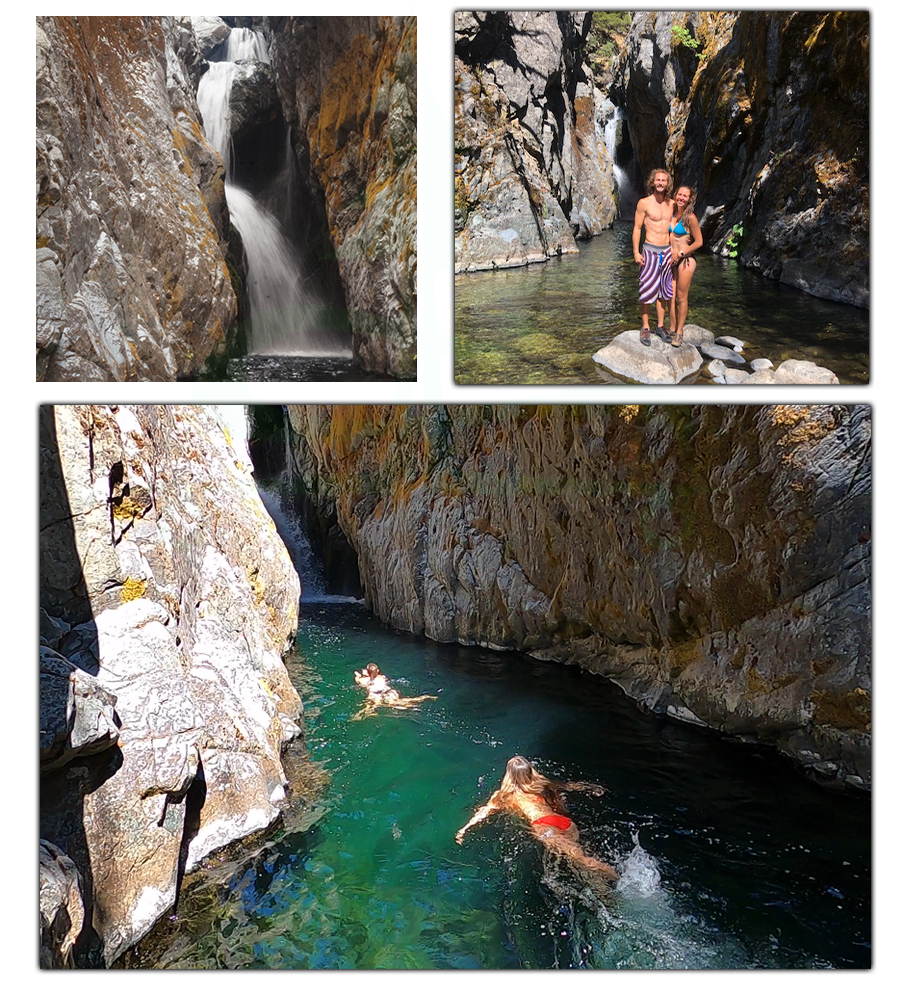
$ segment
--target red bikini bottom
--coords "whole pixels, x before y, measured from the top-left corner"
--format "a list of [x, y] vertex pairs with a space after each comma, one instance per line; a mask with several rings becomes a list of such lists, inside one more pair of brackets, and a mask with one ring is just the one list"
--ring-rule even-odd
[[533, 821], [531, 825], [545, 825], [554, 827], [562, 831], [567, 830], [572, 825], [572, 821], [567, 817], [557, 814], [549, 814]]

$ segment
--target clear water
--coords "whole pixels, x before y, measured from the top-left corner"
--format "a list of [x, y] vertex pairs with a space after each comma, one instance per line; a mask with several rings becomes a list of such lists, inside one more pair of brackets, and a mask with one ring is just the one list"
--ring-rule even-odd
[[199, 377], [197, 381], [236, 382], [254, 381], [273, 382], [305, 381], [310, 382], [351, 381], [356, 382], [399, 381], [388, 375], [367, 372], [353, 363], [348, 351], [346, 356], [329, 356], [321, 357], [297, 355], [272, 356], [264, 355], [251, 355], [230, 360], [225, 375], [208, 375]]
[[[249, 860], [217, 867], [186, 885], [178, 915], [141, 943], [122, 965], [175, 968], [627, 968], [868, 967], [870, 963], [870, 801], [820, 790], [774, 753], [640, 713], [610, 683], [515, 655], [434, 643], [385, 630], [360, 605], [304, 605], [292, 676], [305, 701], [309, 762], [296, 781], [314, 804], [288, 820]], [[573, 873], [549, 862], [527, 830], [513, 818], [497, 817], [471, 830], [463, 846], [455, 845], [453, 834], [498, 783], [507, 759], [515, 753], [525, 754], [552, 777], [600, 781], [610, 790], [602, 799], [571, 793], [570, 806], [588, 849], [615, 863], [623, 875], [618, 890], [602, 901]], [[374, 659], [404, 694], [437, 693], [438, 699], [406, 712], [384, 710], [374, 718], [354, 720], [363, 695], [352, 682], [352, 671]], [[310, 769], [329, 781], [318, 793]]]
[[[586, 384], [612, 381], [591, 359], [591, 355], [622, 331], [638, 328], [637, 268], [632, 259], [632, 222], [621, 221], [588, 242], [579, 244], [580, 253], [521, 268], [457, 275], [455, 281], [455, 377], [458, 384]], [[738, 266], [732, 261], [701, 250], [690, 292], [688, 321], [712, 330], [717, 336], [730, 335], [746, 341], [745, 358], [766, 357], [776, 365], [790, 358], [812, 361], [833, 370], [843, 385], [868, 383], [869, 311], [816, 298]], [[695, 381], [699, 384], [713, 384], [705, 365]]]

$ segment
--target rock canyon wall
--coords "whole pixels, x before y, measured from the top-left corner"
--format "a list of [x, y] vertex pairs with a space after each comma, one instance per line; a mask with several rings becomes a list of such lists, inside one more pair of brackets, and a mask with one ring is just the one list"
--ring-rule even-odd
[[624, 109], [640, 178], [657, 166], [666, 166], [680, 182], [698, 188], [697, 214], [707, 243], [722, 253], [735, 225], [744, 227], [739, 246], [739, 263], [817, 296], [867, 307], [869, 283], [869, 16], [867, 11], [750, 11], [742, 12], [636, 12], [609, 94]]
[[40, 688], [42, 965], [58, 964], [80, 933], [76, 886], [85, 900], [81, 948], [109, 965], [175, 904], [180, 877], [213, 851], [269, 825], [279, 816], [288, 785], [280, 755], [282, 745], [299, 735], [300, 700], [280, 658], [296, 633], [300, 587], [292, 563], [257, 493], [242, 442], [236, 448], [217, 408], [184, 406], [65, 406], [41, 408], [40, 507], [41, 635]]
[[225, 348], [225, 336], [237, 317], [237, 305], [224, 255], [229, 230], [221, 160], [204, 138], [188, 67], [197, 57], [188, 18], [128, 17], [37, 17], [37, 378], [48, 381], [169, 381], [196, 371], [208, 357]]
[[[211, 50], [232, 30], [221, 18], [129, 17], [46, 17], [37, 19], [37, 378], [49, 381], [162, 381], [193, 377], [241, 348], [238, 291], [243, 283], [240, 243], [229, 223], [222, 159], [207, 140], [194, 94]], [[238, 17], [267, 33], [275, 69], [263, 68], [236, 88], [234, 128], [251, 134], [275, 117], [287, 122], [304, 183], [302, 237], [316, 247], [321, 271], [329, 282], [336, 257], [342, 296], [349, 312], [354, 359], [363, 369], [405, 378], [416, 375], [416, 18]]]
[[455, 201], [456, 271], [466, 271], [519, 265], [577, 251], [575, 240], [587, 238], [612, 224], [616, 211], [611, 157], [597, 133], [598, 93], [582, 51], [591, 17], [584, 12], [512, 12], [456, 12], [455, 17]]
[[727, 733], [773, 743], [819, 776], [866, 788], [870, 782], [870, 517], [871, 513], [870, 410], [863, 406], [675, 407], [431, 406], [289, 406], [295, 470], [306, 503], [318, 507], [323, 525], [335, 519], [355, 551], [368, 605], [388, 625], [439, 640], [514, 650], [604, 675], [645, 708]]
[[274, 20], [278, 89], [299, 162], [312, 190], [320, 192], [350, 314], [354, 356], [364, 368], [403, 377], [416, 376], [417, 268], [417, 129], [416, 58], [417, 26], [416, 17], [292, 17]]

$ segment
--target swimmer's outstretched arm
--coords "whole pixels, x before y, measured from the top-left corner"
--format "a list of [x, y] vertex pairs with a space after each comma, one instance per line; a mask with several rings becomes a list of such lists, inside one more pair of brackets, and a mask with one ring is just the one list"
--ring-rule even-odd
[[499, 811], [499, 807], [494, 804], [494, 797], [492, 796], [488, 803], [477, 810], [470, 819], [456, 834], [455, 839], [458, 844], [462, 844], [464, 836], [468, 829], [482, 821], [495, 812]]

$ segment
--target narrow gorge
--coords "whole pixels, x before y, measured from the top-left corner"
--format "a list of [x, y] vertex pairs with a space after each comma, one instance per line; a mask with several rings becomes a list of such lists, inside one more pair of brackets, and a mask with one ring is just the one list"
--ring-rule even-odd
[[[467, 384], [552, 383], [657, 382], [663, 379], [590, 362], [593, 353], [636, 325], [638, 288], [631, 239], [637, 201], [647, 195], [650, 171], [666, 170], [675, 186], [693, 190], [692, 209], [702, 235], [690, 321], [712, 334], [751, 344], [773, 367], [790, 358], [813, 362], [844, 382], [868, 382], [869, 230], [869, 16], [867, 11], [729, 11], [583, 12], [496, 11], [455, 13], [455, 169], [456, 381]], [[728, 382], [772, 378], [733, 369]], [[697, 378], [726, 382], [712, 371]], [[807, 380], [796, 370], [787, 382]]]
[[37, 376], [39, 381], [297, 380], [348, 377], [406, 379], [416, 376], [416, 19], [403, 17], [38, 17], [37, 22]]
[[577, 251], [577, 243], [609, 227], [617, 216], [630, 219], [649, 172], [659, 166], [698, 189], [697, 213], [707, 244], [722, 255], [736, 224], [743, 227], [738, 263], [819, 297], [861, 306], [868, 306], [868, 66], [869, 22], [867, 12], [506, 12], [456, 13], [456, 218], [458, 271], [515, 265]]
[[[41, 964], [135, 968], [665, 968], [868, 967], [871, 752], [871, 412], [866, 406], [432, 406], [57, 406], [41, 410]], [[620, 874], [613, 897], [596, 897], [570, 872], [542, 860], [518, 824], [498, 822], [457, 848], [452, 833], [497, 780], [511, 753], [525, 753], [553, 776], [602, 782], [608, 793], [596, 803], [572, 799], [582, 835]], [[409, 711], [362, 712], [353, 673], [375, 659], [404, 695], [431, 698]]]

